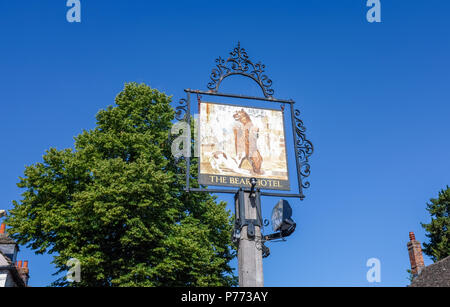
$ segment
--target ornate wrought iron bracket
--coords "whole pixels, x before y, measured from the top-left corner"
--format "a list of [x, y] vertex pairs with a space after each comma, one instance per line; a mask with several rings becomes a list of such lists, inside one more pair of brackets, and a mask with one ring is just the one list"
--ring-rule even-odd
[[211, 81], [207, 85], [208, 89], [217, 94], [220, 85], [223, 80], [229, 76], [238, 75], [245, 76], [255, 81], [259, 85], [263, 92], [263, 95], [267, 98], [272, 97], [275, 91], [271, 88], [272, 84], [272, 80], [265, 75], [265, 65], [260, 62], [255, 63], [250, 60], [245, 49], [241, 48], [240, 43], [236, 46], [226, 60], [219, 56], [215, 61], [217, 63], [210, 76]]
[[183, 98], [178, 102], [179, 106], [176, 107], [176, 109], [175, 118], [180, 121], [186, 120], [187, 108], [188, 103], [187, 99]]
[[[300, 118], [300, 112], [297, 108], [294, 112], [295, 124], [295, 128], [296, 140], [295, 145], [297, 160], [297, 162], [299, 165], [298, 171], [303, 179], [309, 177], [310, 173], [309, 157], [311, 156], [314, 150], [313, 144], [308, 140], [306, 138], [306, 129], [303, 122]], [[310, 188], [310, 182], [302, 180], [301, 184], [302, 188]]]

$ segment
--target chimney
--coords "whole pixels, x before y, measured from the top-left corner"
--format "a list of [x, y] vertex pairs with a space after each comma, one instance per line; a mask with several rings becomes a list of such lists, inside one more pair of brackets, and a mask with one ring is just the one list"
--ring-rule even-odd
[[5, 222], [4, 224], [3, 222], [0, 227], [0, 234], [5, 234], [6, 226]]
[[28, 261], [24, 261], [23, 264], [23, 266], [18, 269], [20, 275], [26, 286], [28, 285], [29, 275]]
[[421, 270], [425, 267], [422, 253], [421, 242], [417, 241], [413, 232], [409, 233], [410, 240], [407, 244], [409, 255], [411, 266], [411, 272], [414, 277], [415, 277], [420, 274]]
[[24, 283], [26, 287], [28, 285], [29, 275], [28, 261], [20, 261], [16, 262], [16, 269]]

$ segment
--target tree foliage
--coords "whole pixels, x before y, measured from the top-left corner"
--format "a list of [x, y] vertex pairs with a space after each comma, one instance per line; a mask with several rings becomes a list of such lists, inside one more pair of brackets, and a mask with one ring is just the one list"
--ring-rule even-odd
[[424, 252], [431, 257], [433, 261], [438, 261], [449, 256], [450, 256], [450, 188], [448, 187], [444, 190], [440, 190], [438, 198], [430, 200], [432, 202], [427, 204], [427, 210], [431, 216], [431, 220], [429, 224], [422, 223], [422, 226], [427, 232], [426, 236], [430, 239], [429, 243], [424, 243]]
[[[9, 231], [20, 244], [25, 244], [40, 254], [49, 253], [54, 255], [53, 262], [58, 269], [55, 274], [63, 273], [69, 268], [65, 265], [70, 258], [77, 258], [81, 263], [81, 283], [70, 283], [63, 277], [55, 281], [54, 285], [65, 286], [231, 286], [237, 283], [229, 262], [235, 255], [230, 240], [232, 222], [225, 203], [215, 201], [215, 197], [208, 194], [185, 193], [183, 188], [185, 169], [183, 160], [177, 164], [171, 154], [169, 136], [175, 112], [170, 105], [170, 97], [143, 84], [129, 83], [116, 98], [116, 106], [101, 110], [97, 115], [97, 125], [95, 129], [84, 131], [75, 138], [74, 149], [57, 150], [51, 147], [43, 157], [43, 161], [27, 167], [18, 184], [23, 189], [22, 200], [13, 202], [14, 206], [6, 222], [11, 227]], [[198, 187], [195, 170], [197, 161], [192, 159], [191, 184]]]

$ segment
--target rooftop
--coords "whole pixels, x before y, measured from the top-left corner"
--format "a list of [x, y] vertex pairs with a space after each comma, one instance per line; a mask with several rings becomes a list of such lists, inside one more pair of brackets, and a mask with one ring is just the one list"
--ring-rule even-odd
[[0, 233], [0, 244], [16, 244], [16, 242], [12, 239], [5, 233]]
[[421, 272], [411, 283], [410, 287], [450, 287], [450, 256], [449, 256], [437, 262], [423, 268]]

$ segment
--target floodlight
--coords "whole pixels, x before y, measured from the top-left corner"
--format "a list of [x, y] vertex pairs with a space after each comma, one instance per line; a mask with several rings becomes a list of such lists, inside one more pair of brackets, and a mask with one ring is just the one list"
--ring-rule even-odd
[[286, 200], [280, 200], [277, 205], [273, 208], [272, 215], [272, 227], [274, 232], [280, 232], [282, 237], [286, 237], [292, 234], [296, 227], [296, 223], [291, 219], [292, 213], [292, 208]]

